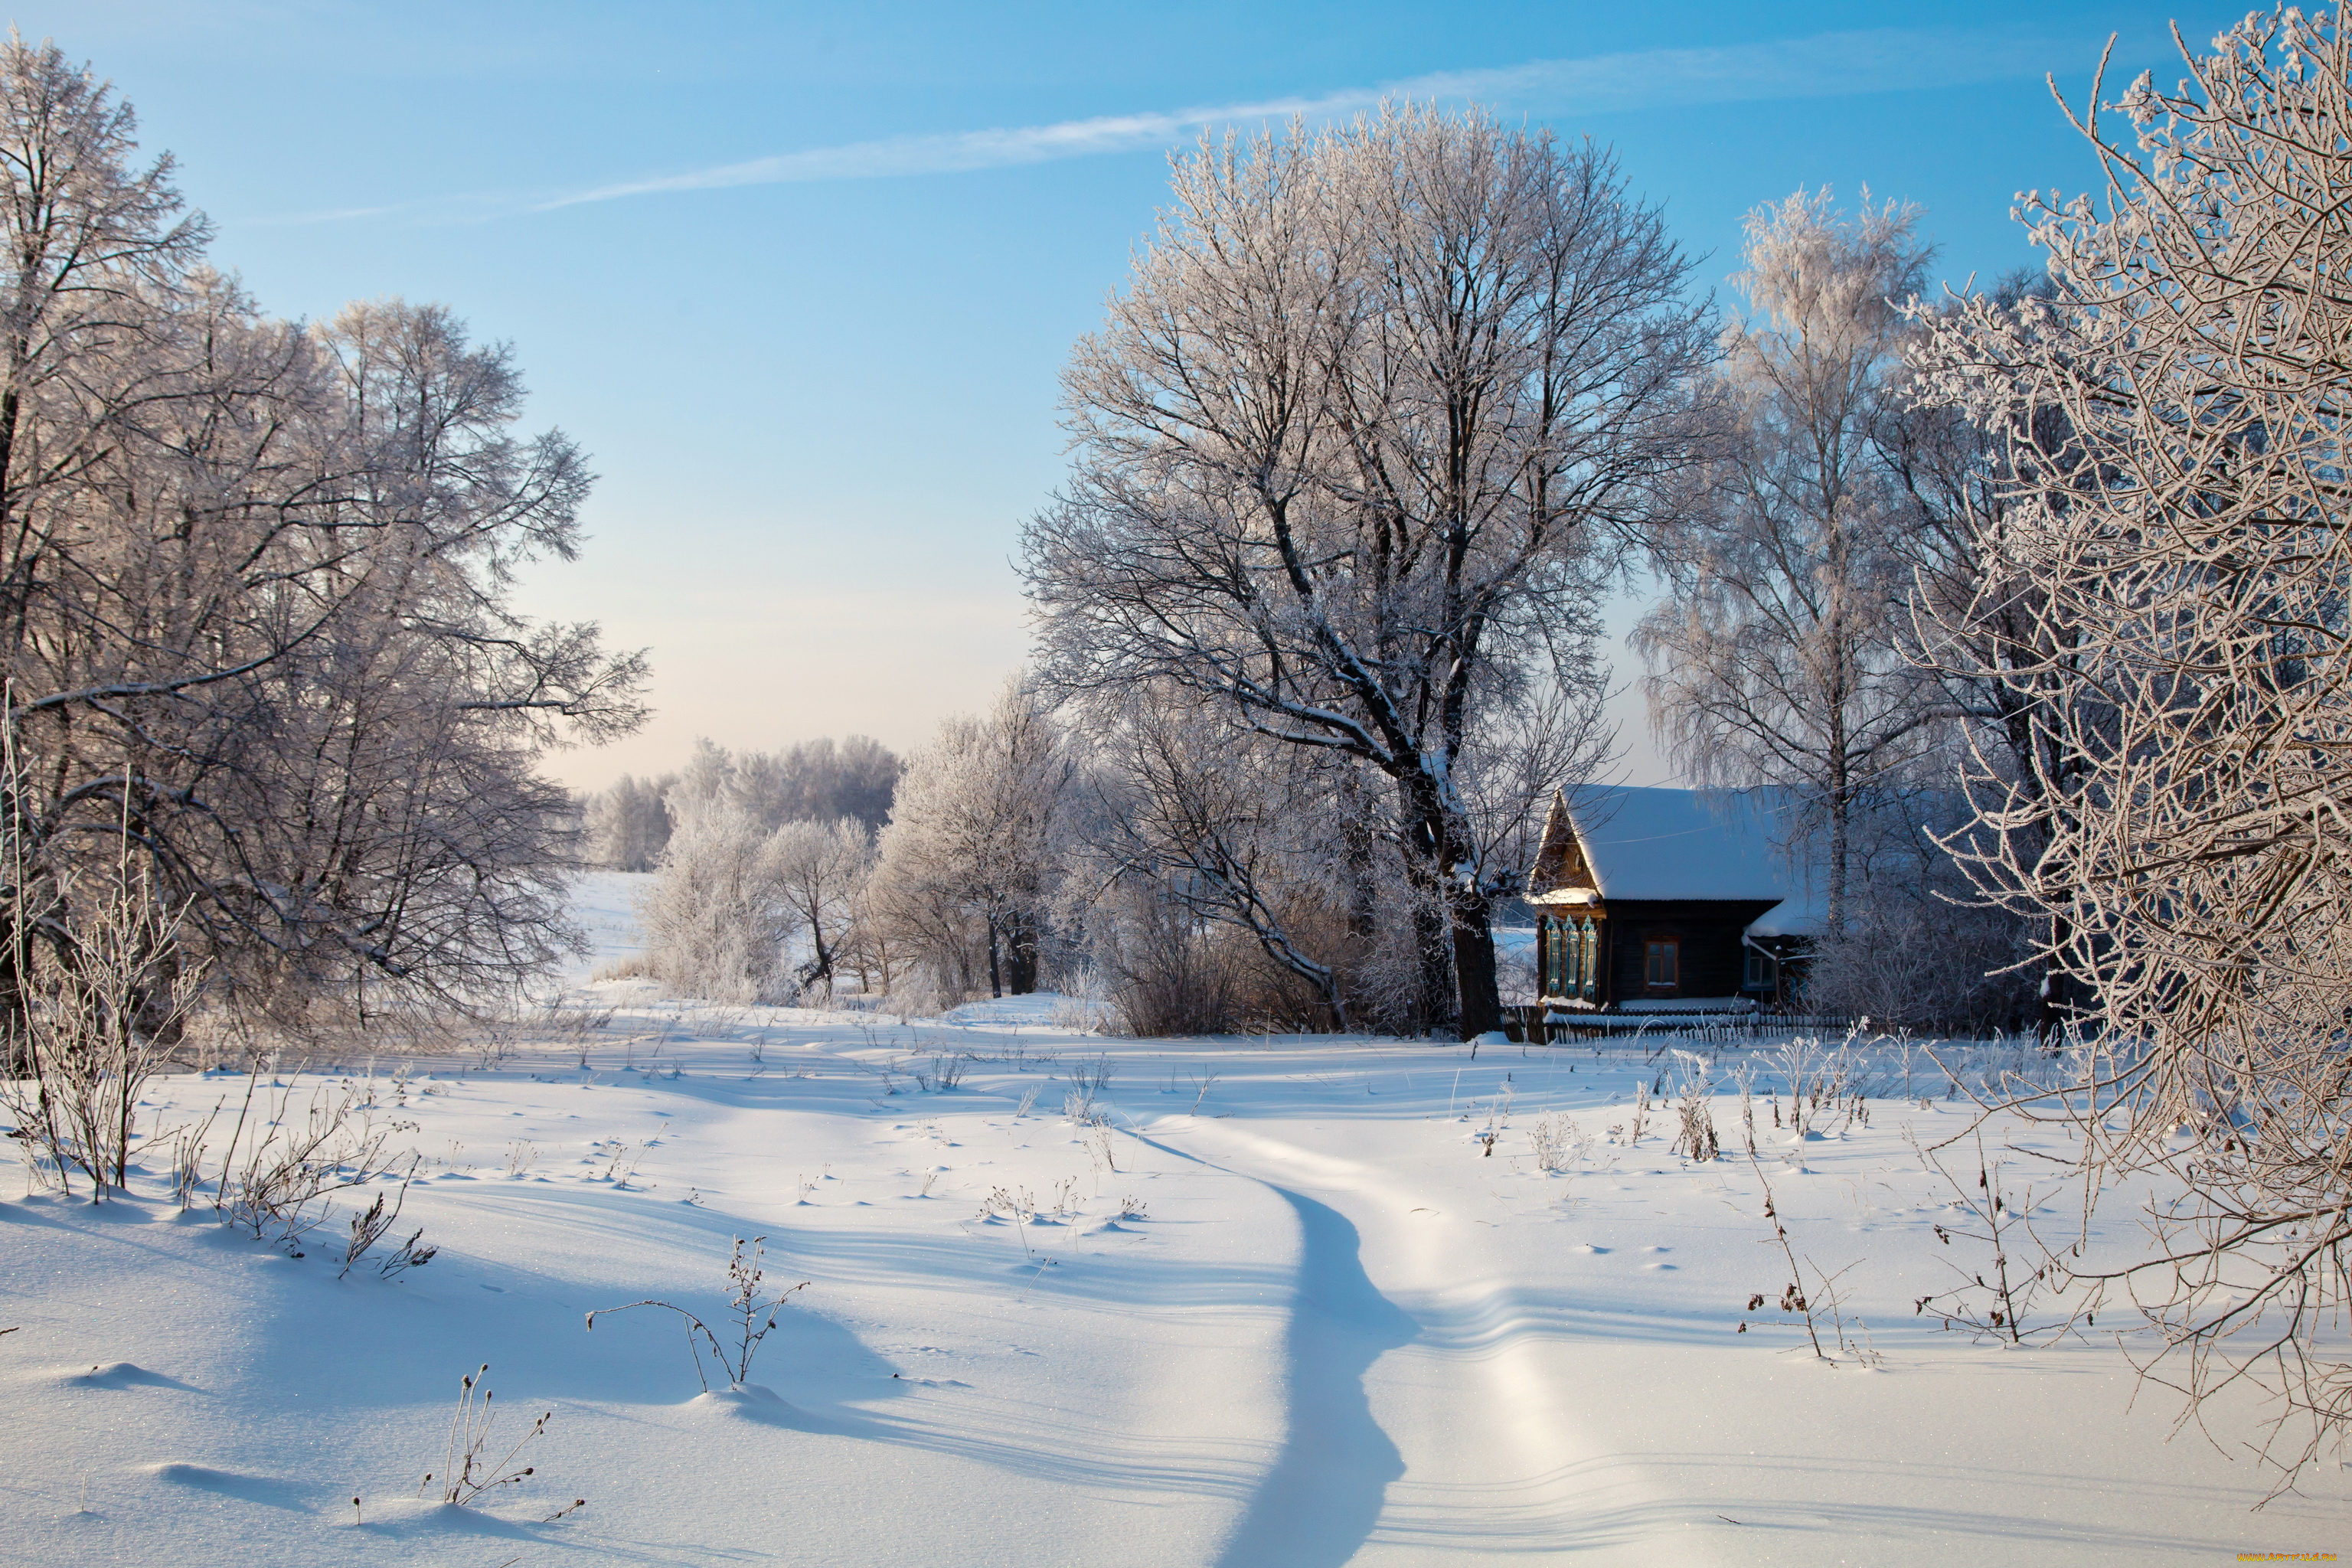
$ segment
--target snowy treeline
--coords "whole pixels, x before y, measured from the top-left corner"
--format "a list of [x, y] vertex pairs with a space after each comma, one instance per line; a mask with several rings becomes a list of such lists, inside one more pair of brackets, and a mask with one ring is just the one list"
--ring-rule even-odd
[[[1377, 799], [1350, 771], [1265, 741], [1235, 740], [1181, 693], [1152, 688], [1111, 702], [1054, 701], [1035, 681], [1014, 680], [985, 715], [953, 718], [908, 760], [890, 818], [871, 844], [854, 819], [769, 825], [751, 808], [732, 760], [708, 747], [666, 795], [678, 824], [660, 859], [644, 915], [649, 972], [681, 993], [751, 1001], [830, 994], [846, 974], [900, 1011], [929, 1012], [972, 998], [1053, 988], [1099, 993], [1111, 1024], [1143, 1034], [1223, 1031], [1249, 1026], [1426, 1028], [1414, 1008], [1423, 969], [1416, 929], [1434, 917], [1377, 828]], [[1556, 700], [1507, 708], [1458, 782], [1484, 854], [1521, 865], [1531, 856], [1542, 805], [1560, 780], [1591, 773], [1605, 748], [1597, 713]]]
[[677, 820], [670, 797], [681, 789], [697, 797], [722, 786], [751, 816], [772, 829], [787, 822], [851, 819], [875, 833], [888, 817], [902, 763], [886, 747], [867, 737], [851, 734], [837, 747], [830, 738], [798, 743], [775, 753], [730, 753], [702, 740], [686, 771], [641, 780], [626, 774], [588, 802], [587, 819], [593, 858], [614, 869], [642, 872], [656, 868]]

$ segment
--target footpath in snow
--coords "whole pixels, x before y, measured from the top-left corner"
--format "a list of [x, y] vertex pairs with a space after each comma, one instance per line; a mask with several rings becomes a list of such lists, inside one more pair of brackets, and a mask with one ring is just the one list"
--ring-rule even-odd
[[[680, 1005], [624, 983], [575, 995], [595, 1026], [499, 1061], [355, 1062], [263, 1081], [258, 1100], [289, 1122], [341, 1096], [420, 1162], [401, 1224], [442, 1250], [395, 1281], [341, 1267], [352, 1199], [306, 1240], [273, 1247], [173, 1201], [160, 1153], [130, 1200], [94, 1206], [7, 1186], [1, 1215], [0, 1343], [0, 1562], [35, 1563], [651, 1563], [1335, 1565], [1549, 1560], [1604, 1563], [2213, 1563], [2246, 1552], [2352, 1551], [2343, 1473], [2332, 1466], [2256, 1513], [2273, 1478], [2232, 1451], [2252, 1430], [2242, 1409], [2174, 1436], [2175, 1397], [2137, 1382], [2125, 1343], [2095, 1330], [2049, 1348], [2001, 1348], [1914, 1311], [1984, 1261], [1934, 1234], [1957, 1221], [1956, 1193], [1913, 1152], [1965, 1129], [1969, 1104], [1922, 1055], [1874, 1057], [1809, 1140], [1771, 1126], [1773, 1053], [1725, 1049], [1713, 1061], [1724, 1159], [1696, 1164], [1670, 1152], [1672, 1109], [1637, 1101], [1690, 1065], [1636, 1045], [1495, 1050], [1356, 1039], [1107, 1040], [1056, 1029], [1047, 1000], [981, 1005], [914, 1026], [845, 1014]], [[656, 1308], [583, 1323], [588, 1311], [662, 1297], [719, 1324], [731, 1239], [764, 1236], [772, 1285], [807, 1281], [757, 1355], [747, 1391], [705, 1390], [679, 1318]], [[551, 1411], [517, 1461], [534, 1473], [460, 1510], [434, 1501], [461, 1375], [487, 1364], [496, 1458]], [[1822, 1323], [1834, 1362], [1814, 1359], [1800, 1319], [1774, 1308], [1789, 1272], [1762, 1215], [1765, 1179], [1809, 1265], [1840, 1276], [1842, 1324]], [[240, 1103], [242, 1076], [161, 1079], [141, 1113], [163, 1129]], [[1759, 1163], [1750, 1163], [1732, 1072], [1753, 1066]], [[2127, 1245], [2135, 1216], [2118, 1202], [2094, 1240]], [[2072, 1199], [2053, 1184], [2035, 1222], [2062, 1228]]]

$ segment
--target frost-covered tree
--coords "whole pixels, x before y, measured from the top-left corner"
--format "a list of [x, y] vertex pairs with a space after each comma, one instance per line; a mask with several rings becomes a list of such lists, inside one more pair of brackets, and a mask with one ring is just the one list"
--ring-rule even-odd
[[796, 994], [785, 952], [799, 918], [772, 843], [774, 835], [738, 805], [723, 798], [680, 816], [652, 883], [641, 899], [637, 915], [647, 963], [656, 978], [676, 994], [733, 1003], [785, 1003]]
[[57, 48], [0, 43], [0, 650], [23, 785], [8, 792], [16, 845], [1, 905], [14, 915], [0, 970], [0, 1012], [13, 1005], [23, 942], [69, 940], [71, 887], [98, 888], [131, 858], [131, 880], [169, 910], [176, 952], [204, 963], [211, 997], [301, 1016], [320, 1005], [478, 999], [531, 974], [564, 951], [563, 874], [577, 862], [571, 799], [535, 768], [547, 747], [621, 732], [637, 721], [641, 662], [604, 653], [593, 627], [534, 625], [513, 610], [510, 583], [522, 561], [572, 553], [588, 475], [583, 455], [559, 433], [519, 434], [524, 388], [508, 349], [477, 343], [446, 310], [387, 300], [354, 306], [311, 328], [270, 319], [202, 262], [203, 221], [183, 216], [166, 160], [137, 167], [131, 110]]
[[828, 999], [833, 992], [837, 962], [860, 895], [872, 870], [873, 844], [863, 825], [845, 817], [827, 822], [789, 821], [774, 830], [765, 848], [799, 926], [809, 935], [811, 956], [800, 968], [795, 977], [803, 988], [822, 983]]
[[923, 963], [946, 1000], [960, 1000], [984, 973], [991, 995], [1034, 992], [1065, 850], [1063, 829], [1076, 766], [1061, 730], [1036, 692], [1015, 680], [987, 716], [948, 720], [933, 744], [909, 759], [891, 821], [881, 835], [870, 904], [908, 955]]
[[1669, 595], [1641, 623], [1631, 640], [1650, 668], [1645, 685], [1654, 722], [1685, 776], [1713, 785], [1774, 784], [1791, 790], [1820, 826], [1829, 930], [1843, 931], [1853, 896], [1853, 841], [1859, 816], [1918, 752], [1938, 695], [1901, 648], [1910, 577], [1897, 544], [1910, 519], [1881, 439], [1904, 408], [1903, 350], [1912, 331], [1903, 307], [1920, 289], [1932, 249], [1916, 233], [1916, 209], [1891, 203], [1843, 215], [1826, 193], [1801, 193], [1750, 215], [1742, 285], [1750, 312], [1726, 331], [1721, 379], [1731, 419], [1715, 460], [1695, 484], [1685, 517], [1656, 551]]
[[1173, 204], [1099, 331], [1078, 344], [1065, 374], [1065, 405], [1077, 451], [1066, 496], [1028, 527], [1024, 573], [1041, 615], [1049, 679], [1066, 691], [1100, 692], [1166, 681], [1268, 738], [1348, 756], [1381, 775], [1418, 899], [1423, 1008], [1475, 1036], [1499, 1020], [1489, 909], [1504, 881], [1487, 863], [1459, 779], [1484, 705], [1549, 675], [1547, 635], [1584, 625], [1599, 570], [1653, 516], [1664, 479], [1685, 458], [1696, 371], [1712, 356], [1703, 308], [1684, 298], [1687, 264], [1601, 149], [1506, 128], [1486, 115], [1391, 105], [1355, 126], [1209, 142], [1174, 171]]
[[2266, 1384], [2288, 1413], [2267, 1450], [2292, 1472], [2352, 1423], [2352, 1372], [2340, 1354], [2340, 1313], [2352, 1300], [2352, 1089], [2345, 1027], [2352, 1013], [2352, 532], [2347, 530], [2346, 343], [2352, 342], [2352, 241], [2340, 195], [2352, 182], [2352, 49], [2336, 16], [2283, 9], [2231, 27], [2170, 92], [2144, 74], [2120, 100], [2137, 145], [2106, 133], [2095, 111], [2078, 121], [2109, 173], [2105, 204], [2029, 197], [2035, 241], [2048, 251], [2053, 297], [2008, 309], [1984, 300], [1937, 321], [1927, 363], [1937, 388], [2003, 440], [2008, 503], [1979, 535], [1988, 600], [2009, 600], [2039, 624], [2017, 641], [2016, 689], [2063, 693], [2043, 713], [2074, 778], [2021, 780], [1997, 757], [1977, 771], [1988, 843], [1971, 858], [1988, 889], [2040, 921], [2050, 957], [2082, 983], [2100, 1026], [2067, 1100], [2095, 1178], [2161, 1172], [2158, 1258], [2117, 1269], [2180, 1355], [2183, 1385], [2199, 1397], [2233, 1381]]

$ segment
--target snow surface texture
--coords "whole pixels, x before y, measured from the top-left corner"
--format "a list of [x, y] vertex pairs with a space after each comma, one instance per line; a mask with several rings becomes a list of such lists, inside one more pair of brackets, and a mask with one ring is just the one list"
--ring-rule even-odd
[[[1906, 1146], [1958, 1130], [1966, 1104], [1924, 1058], [1878, 1063], [1868, 1121], [1790, 1144], [1758, 1101], [1764, 1166], [1800, 1250], [1845, 1279], [1854, 1349], [1822, 1365], [1791, 1317], [1746, 1303], [1783, 1285], [1732, 1094], [1715, 1104], [1729, 1158], [1696, 1166], [1668, 1152], [1670, 1107], [1632, 1142], [1633, 1097], [1660, 1071], [1639, 1049], [1459, 1047], [1355, 1039], [1112, 1041], [1057, 1033], [1053, 998], [1024, 998], [911, 1026], [853, 1016], [631, 1001], [588, 1046], [514, 1058], [499, 1071], [374, 1072], [380, 1106], [426, 1159], [405, 1217], [445, 1250], [400, 1281], [337, 1274], [339, 1219], [292, 1258], [171, 1204], [152, 1172], [132, 1202], [0, 1201], [0, 1562], [33, 1563], [639, 1563], [1375, 1565], [1564, 1558], [1597, 1563], [2209, 1563], [2244, 1551], [2343, 1550], [2345, 1479], [2332, 1468], [2257, 1515], [2269, 1478], [2189, 1432], [2167, 1442], [2176, 1406], [2098, 1334], [2042, 1350], [2003, 1350], [1914, 1316], [1911, 1302], [1985, 1260], [1933, 1240], [1955, 1194]], [[747, 1389], [704, 1392], [669, 1313], [583, 1314], [658, 1295], [718, 1321], [730, 1237], [766, 1235], [772, 1284], [811, 1280], [759, 1354]], [[488, 1362], [503, 1448], [545, 1409], [531, 1479], [466, 1510], [417, 1500], [419, 1477], [439, 1466], [460, 1375]], [[239, 1078], [160, 1080], [143, 1114], [165, 1127], [242, 1092]], [[1537, 1131], [1568, 1117], [1591, 1142], [1555, 1175], [1535, 1157]], [[1098, 1058], [1107, 1130], [1061, 1113]], [[935, 1054], [976, 1057], [954, 1089], [919, 1088]], [[2247, 1430], [2237, 1408], [2215, 1415], [2223, 1442]], [[2135, 1233], [2122, 1205], [2103, 1234]]]

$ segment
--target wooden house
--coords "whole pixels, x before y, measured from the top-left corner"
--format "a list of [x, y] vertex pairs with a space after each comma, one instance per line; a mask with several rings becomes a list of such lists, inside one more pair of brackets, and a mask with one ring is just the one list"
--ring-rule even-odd
[[1783, 1005], [1790, 1000], [1791, 970], [1818, 928], [1817, 917], [1781, 853], [1780, 796], [1767, 791], [1718, 792], [1618, 787], [1580, 792], [1574, 805], [1556, 795], [1526, 898], [1537, 919], [1538, 994], [1541, 1005], [1559, 1012], [1740, 1011]]

